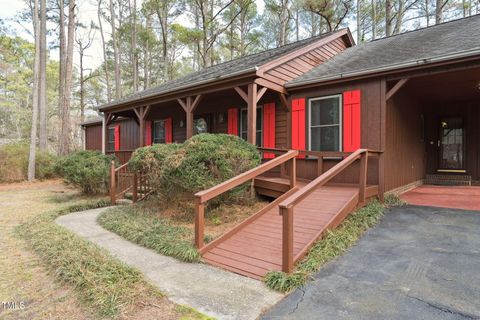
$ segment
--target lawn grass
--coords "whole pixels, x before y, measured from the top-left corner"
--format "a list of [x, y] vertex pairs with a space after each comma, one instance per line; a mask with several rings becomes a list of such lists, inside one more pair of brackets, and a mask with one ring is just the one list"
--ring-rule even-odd
[[144, 280], [141, 273], [114, 258], [102, 249], [87, 241], [82, 239], [54, 222], [58, 216], [73, 212], [102, 207], [110, 204], [107, 200], [101, 199], [99, 200], [82, 200], [71, 204], [65, 207], [39, 215], [31, 220], [15, 228], [16, 234], [26, 241], [27, 245], [36, 253], [47, 267], [61, 282], [74, 288], [81, 302], [90, 309], [97, 318], [148, 318], [177, 319], [187, 317], [191, 319], [207, 319], [205, 316], [190, 308], [176, 305], [164, 298], [160, 292]]
[[130, 205], [112, 208], [102, 213], [98, 219], [99, 224], [106, 229], [115, 233], [130, 241], [145, 247], [152, 249], [161, 254], [171, 256], [185, 262], [196, 262], [200, 261], [200, 255], [197, 249], [193, 245], [192, 231], [188, 228], [174, 223], [168, 218], [158, 218], [153, 211], [141, 205]]
[[312, 273], [320, 269], [326, 263], [345, 253], [348, 249], [358, 241], [366, 231], [378, 222], [388, 207], [404, 204], [396, 195], [388, 195], [383, 204], [376, 200], [372, 201], [366, 206], [349, 215], [339, 227], [327, 233], [323, 238], [316, 242], [307, 255], [297, 266], [296, 271], [290, 274], [276, 271], [270, 272], [266, 275], [264, 280], [267, 286], [274, 290], [282, 292], [288, 292], [303, 285]]

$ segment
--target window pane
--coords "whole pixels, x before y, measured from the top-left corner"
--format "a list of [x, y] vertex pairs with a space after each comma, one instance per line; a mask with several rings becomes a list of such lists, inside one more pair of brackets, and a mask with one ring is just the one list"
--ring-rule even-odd
[[242, 133], [244, 130], [246, 133], [247, 129], [247, 110], [242, 110], [241, 113], [241, 129]]
[[311, 126], [337, 124], [339, 124], [340, 120], [339, 111], [340, 113], [339, 102], [339, 97], [333, 97], [327, 99], [315, 100], [311, 101]]
[[153, 133], [154, 141], [152, 142], [157, 143], [165, 143], [165, 130], [164, 121], [155, 121], [154, 124], [154, 131]]
[[208, 127], [207, 122], [204, 118], [194, 119], [194, 134], [205, 133], [209, 132], [208, 131]]
[[336, 151], [340, 150], [340, 141], [339, 136], [340, 126], [331, 126], [327, 127], [311, 128], [311, 149], [317, 151]]
[[262, 146], [262, 133], [261, 131], [257, 131], [256, 136], [256, 145], [260, 147]]
[[261, 108], [257, 108], [257, 120], [256, 122], [257, 130], [261, 130], [263, 125], [263, 120], [262, 122], [263, 117], [263, 113]]

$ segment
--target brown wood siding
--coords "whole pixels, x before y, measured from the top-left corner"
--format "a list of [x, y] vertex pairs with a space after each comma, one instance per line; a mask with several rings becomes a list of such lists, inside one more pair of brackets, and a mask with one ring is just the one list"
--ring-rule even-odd
[[[302, 98], [306, 98], [306, 108], [308, 108], [308, 99], [313, 98], [337, 94], [341, 94], [346, 91], [355, 90], [361, 90], [361, 148], [367, 148], [375, 150], [381, 150], [381, 88], [382, 84], [380, 79], [364, 79], [366, 80], [350, 82], [322, 87], [313, 87], [306, 89], [296, 91], [291, 95], [289, 102], [290, 104], [292, 99]], [[315, 159], [298, 159], [297, 164], [297, 173], [299, 178], [312, 179], [317, 176], [317, 164]], [[358, 162], [349, 168], [340, 176], [334, 182], [340, 182], [351, 183], [358, 182]], [[378, 159], [370, 157], [368, 169], [369, 171], [368, 184], [378, 184]], [[325, 160], [324, 166], [325, 170], [336, 164], [339, 160]], [[308, 134], [306, 131], [306, 144], [308, 147]], [[306, 119], [305, 130], [307, 130], [308, 119]], [[286, 137], [292, 137], [289, 132]], [[289, 146], [292, 141], [288, 141]]]
[[84, 128], [85, 132], [85, 149], [88, 150], [95, 150], [102, 151], [102, 123], [94, 125], [87, 126]]
[[386, 191], [400, 187], [424, 178], [425, 170], [425, 145], [422, 139], [422, 122], [421, 118], [422, 106], [404, 91], [400, 90], [397, 94], [392, 97], [387, 103], [386, 122], [386, 148], [385, 156], [386, 166], [385, 187]]
[[304, 54], [273, 68], [265, 73], [269, 79], [283, 86], [287, 82], [296, 78], [300, 75], [314, 68], [347, 48], [347, 44], [344, 38], [338, 38], [326, 44], [319, 48], [312, 49]]

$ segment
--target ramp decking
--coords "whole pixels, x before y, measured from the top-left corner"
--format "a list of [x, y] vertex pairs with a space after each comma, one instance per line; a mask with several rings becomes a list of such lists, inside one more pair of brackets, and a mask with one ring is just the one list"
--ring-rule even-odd
[[[205, 262], [252, 278], [261, 279], [270, 271], [282, 271], [282, 217], [279, 213], [278, 204], [294, 194], [304, 186], [307, 182], [299, 181], [297, 188], [279, 197], [268, 206], [239, 225], [205, 247], [201, 251]], [[333, 184], [320, 187], [305, 198], [296, 208], [294, 218], [294, 242], [293, 247], [294, 263], [302, 258], [313, 244], [327, 229], [335, 227], [342, 222], [345, 217], [357, 207], [359, 196], [359, 187], [354, 185], [346, 185]], [[276, 177], [267, 178], [262, 177], [263, 186], [268, 179], [272, 182], [282, 184], [287, 183]], [[378, 188], [370, 185], [367, 189], [367, 197], [376, 194]]]

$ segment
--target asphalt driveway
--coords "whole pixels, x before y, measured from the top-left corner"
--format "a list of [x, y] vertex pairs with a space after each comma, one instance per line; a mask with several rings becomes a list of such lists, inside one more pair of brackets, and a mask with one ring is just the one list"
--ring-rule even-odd
[[323, 267], [305, 287], [292, 293], [264, 315], [263, 319], [459, 319], [480, 319], [480, 211], [474, 211], [414, 206], [391, 208], [378, 226], [370, 230], [347, 254]]

